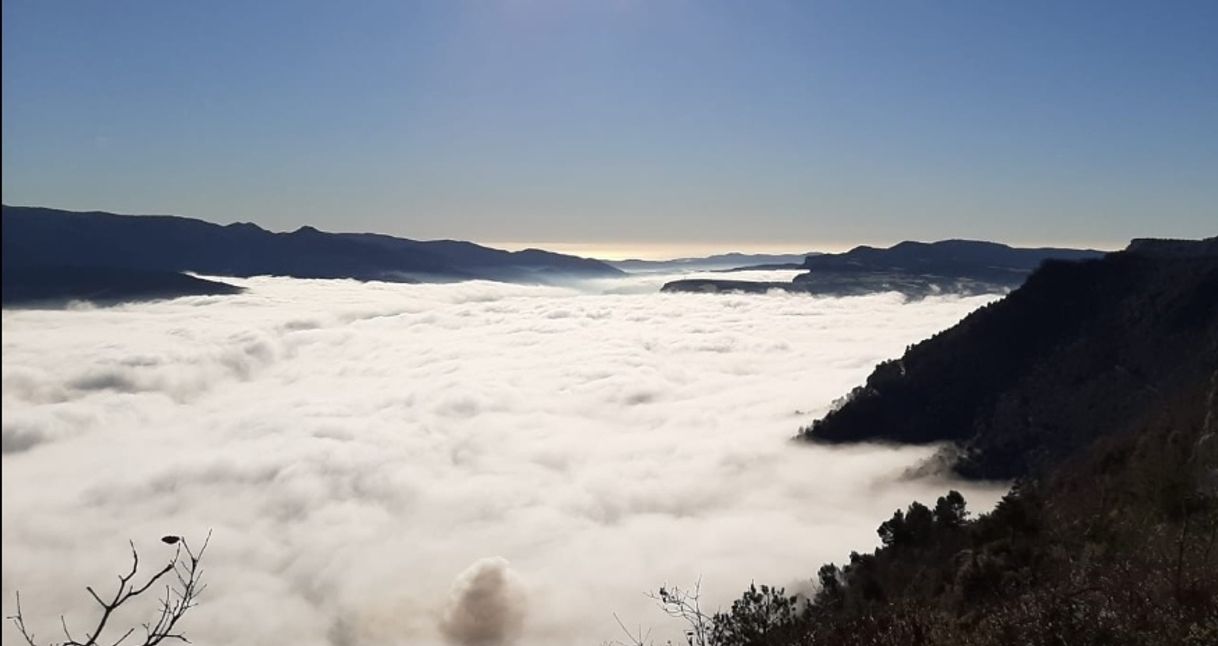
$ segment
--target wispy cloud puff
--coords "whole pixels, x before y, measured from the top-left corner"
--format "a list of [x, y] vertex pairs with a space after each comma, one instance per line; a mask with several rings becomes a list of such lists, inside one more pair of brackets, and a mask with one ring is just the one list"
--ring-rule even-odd
[[[110, 580], [130, 536], [154, 558], [161, 534], [199, 535], [214, 527], [206, 596], [186, 627], [197, 644], [296, 644], [593, 643], [615, 636], [614, 611], [634, 622], [664, 624], [641, 593], [664, 582], [687, 583], [701, 576], [711, 604], [726, 604], [752, 579], [790, 586], [825, 562], [875, 543], [874, 527], [896, 507], [941, 495], [946, 483], [899, 477], [930, 449], [878, 447], [831, 449], [793, 445], [787, 439], [867, 374], [874, 363], [953, 323], [988, 298], [934, 298], [907, 304], [896, 294], [837, 299], [781, 294], [758, 296], [656, 294], [652, 277], [564, 288], [474, 283], [422, 286], [258, 278], [245, 295], [71, 311], [3, 312], [3, 587], [5, 610], [19, 587], [30, 619], [52, 631], [62, 610], [70, 620], [90, 610], [81, 587]], [[973, 486], [969, 499], [988, 505], [999, 492]]]
[[480, 560], [459, 575], [453, 587], [452, 595], [439, 624], [442, 633], [451, 642], [459, 646], [498, 646], [515, 642], [522, 632], [527, 606], [524, 591], [506, 560], [499, 556]]

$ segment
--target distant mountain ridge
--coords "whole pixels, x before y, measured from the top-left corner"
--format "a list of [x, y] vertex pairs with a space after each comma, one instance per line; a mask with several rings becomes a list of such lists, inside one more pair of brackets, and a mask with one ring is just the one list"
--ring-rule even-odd
[[1101, 257], [1103, 251], [1054, 248], [1018, 248], [994, 242], [963, 240], [947, 240], [929, 243], [908, 241], [886, 248], [860, 246], [843, 253], [810, 255], [798, 267], [807, 271], [788, 282], [757, 282], [711, 279], [696, 279], [673, 281], [663, 286], [663, 292], [710, 292], [729, 291], [762, 292], [776, 289], [790, 292], [841, 295], [868, 293], [880, 291], [898, 291], [914, 297], [943, 292], [976, 293], [1000, 291], [1017, 287], [1041, 263], [1051, 260], [1078, 260]]
[[1103, 256], [1101, 251], [1047, 247], [1037, 248], [1020, 248], [993, 242], [956, 239], [951, 239], [931, 243], [905, 241], [888, 248], [860, 246], [840, 254], [825, 254], [806, 258], [803, 265], [808, 270], [872, 273], [901, 272], [949, 277], [1020, 281], [1046, 260], [1078, 260]]
[[1005, 298], [976, 311], [955, 326], [909, 348], [902, 358], [880, 364], [845, 404], [801, 432], [805, 438], [819, 442], [888, 441], [907, 443], [954, 442], [963, 450], [955, 469], [968, 477], [1008, 479], [1050, 466], [1099, 437], [1119, 434], [1142, 423], [1170, 404], [1181, 390], [1210, 382], [1218, 372], [1218, 237], [1200, 241], [1136, 240], [1124, 251], [1082, 262], [1047, 261], [1019, 288]]
[[[137, 216], [98, 212], [74, 212], [53, 209], [4, 205], [3, 209], [3, 262], [6, 276], [11, 268], [21, 268], [21, 276], [32, 277], [35, 269], [88, 268], [142, 272], [197, 273], [216, 276], [282, 275], [303, 278], [346, 278], [403, 282], [430, 282], [481, 279], [509, 282], [543, 282], [563, 276], [600, 277], [621, 275], [621, 271], [599, 261], [532, 249], [510, 252], [454, 240], [419, 241], [378, 234], [323, 232], [307, 225], [289, 233], [271, 232], [249, 222], [223, 225], [177, 216]], [[5, 282], [5, 296], [21, 292], [16, 283]], [[108, 275], [119, 281], [138, 275], [113, 271]], [[62, 285], [54, 291], [71, 293], [71, 285]]]
[[604, 262], [619, 269], [630, 272], [645, 272], [711, 270], [731, 270], [765, 268], [770, 265], [801, 265], [807, 256], [818, 255], [818, 252], [810, 252], [799, 254], [752, 254], [735, 252], [700, 257], [691, 257], [666, 260], [644, 260], [640, 259], [610, 260]]
[[133, 301], [154, 300], [187, 296], [215, 296], [241, 293], [244, 289], [227, 283], [204, 279], [177, 272], [88, 267], [31, 267], [6, 265], [3, 270], [3, 305], [26, 305], [59, 304], [68, 301], [86, 301], [98, 304], [114, 304]]

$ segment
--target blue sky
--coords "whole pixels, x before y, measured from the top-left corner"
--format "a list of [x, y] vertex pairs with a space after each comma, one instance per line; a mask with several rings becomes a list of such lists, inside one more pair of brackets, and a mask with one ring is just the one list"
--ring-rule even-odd
[[253, 221], [273, 229], [371, 230], [409, 236], [613, 247], [807, 249], [949, 237], [989, 238], [1016, 243], [1119, 245], [1137, 235], [1201, 237], [1218, 230], [1218, 2], [866, 2], [555, 2], [72, 2], [3, 1], [3, 202], [138, 213], [176, 213], [220, 222]]

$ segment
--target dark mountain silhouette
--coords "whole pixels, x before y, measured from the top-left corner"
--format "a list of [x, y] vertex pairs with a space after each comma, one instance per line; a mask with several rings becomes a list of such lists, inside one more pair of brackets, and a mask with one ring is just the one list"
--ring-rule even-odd
[[1013, 488], [990, 512], [972, 517], [961, 494], [949, 491], [932, 506], [914, 502], [878, 525], [879, 548], [850, 554], [842, 565], [826, 564], [816, 573], [817, 590], [803, 602], [778, 589], [752, 587], [712, 621], [712, 646], [927, 646], [1044, 644], [1177, 646], [1218, 644], [1218, 432], [1218, 238], [1201, 241], [1135, 240], [1127, 249], [1093, 261], [1049, 261], [1013, 293], [878, 368], [844, 405], [802, 433], [815, 441], [954, 442], [964, 450], [958, 469], [969, 476], [1016, 478]]
[[1103, 254], [1099, 251], [1056, 248], [1017, 248], [998, 243], [966, 240], [947, 240], [930, 243], [907, 241], [884, 249], [865, 246], [860, 246], [841, 254], [825, 254], [806, 258], [803, 266], [811, 271], [831, 271], [861, 273], [903, 273], [983, 280], [1019, 282], [1046, 260], [1075, 260], [1098, 257]]
[[1204, 241], [1136, 241], [1125, 251], [1082, 262], [1048, 261], [1009, 296], [971, 314], [957, 325], [911, 348], [899, 359], [881, 364], [845, 404], [802, 432], [805, 438], [825, 442], [876, 440], [912, 443], [955, 442], [964, 450], [956, 469], [966, 476], [1007, 479], [1056, 462], [1102, 435], [1124, 432], [1142, 423], [1184, 387], [1207, 381], [1218, 369], [1218, 238]]
[[903, 242], [886, 249], [861, 246], [844, 253], [811, 255], [798, 267], [808, 270], [788, 283], [703, 279], [681, 280], [668, 283], [661, 289], [672, 292], [711, 292], [728, 291], [763, 292], [775, 289], [792, 292], [833, 295], [846, 295], [888, 291], [897, 291], [912, 296], [923, 296], [935, 293], [985, 293], [1010, 289], [1020, 285], [1036, 267], [1048, 260], [1077, 260], [1102, 256], [1100, 251], [1051, 248], [1017, 248], [990, 242], [959, 240], [949, 240], [932, 243]]
[[68, 301], [88, 301], [99, 304], [112, 304], [125, 302], [171, 298], [184, 296], [225, 295], [240, 293], [243, 289], [226, 283], [203, 279], [176, 272], [108, 268], [6, 266], [3, 271], [3, 306], [18, 306], [56, 305]]
[[819, 589], [804, 604], [772, 588], [750, 589], [713, 621], [711, 646], [924, 646], [1056, 644], [1075, 646], [1198, 646], [1218, 643], [1218, 555], [1218, 413], [1218, 375], [1182, 387], [1127, 431], [1074, 447], [1069, 458], [1018, 482], [993, 510], [978, 516], [969, 514], [963, 495], [950, 491], [931, 506], [914, 502], [877, 526], [880, 548], [848, 554], [841, 566], [829, 563], [814, 574]]
[[[149, 273], [128, 274], [116, 270], [177, 273], [188, 272], [219, 276], [279, 275], [306, 278], [346, 278], [408, 282], [478, 279], [515, 282], [541, 282], [566, 276], [613, 276], [622, 273], [602, 262], [532, 249], [512, 253], [457, 240], [419, 241], [374, 234], [327, 233], [307, 226], [289, 233], [275, 233], [245, 222], [223, 226], [199, 220], [173, 216], [131, 216], [100, 212], [72, 212], [44, 208], [3, 206], [3, 256], [6, 298], [9, 289], [34, 296], [37, 288], [68, 293], [81, 291], [71, 285], [79, 275], [60, 268], [106, 270], [116, 292], [129, 291], [126, 281], [147, 282]], [[48, 285], [53, 276], [68, 282], [53, 289]], [[15, 271], [12, 281], [7, 279], [11, 267]], [[45, 272], [41, 279], [34, 279], [38, 270]], [[166, 294], [172, 291], [170, 282], [165, 282]]]

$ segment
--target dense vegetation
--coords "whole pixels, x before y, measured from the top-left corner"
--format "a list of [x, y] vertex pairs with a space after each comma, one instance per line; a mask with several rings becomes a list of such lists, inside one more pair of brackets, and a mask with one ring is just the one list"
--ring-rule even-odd
[[826, 564], [818, 573], [819, 592], [806, 600], [766, 586], [750, 588], [729, 610], [714, 617], [703, 642], [723, 646], [833, 645], [1056, 646], [1218, 644], [1218, 249], [1212, 240], [1192, 245], [1139, 243], [1127, 252], [1080, 264], [1051, 263], [1037, 272], [1023, 288], [880, 368], [851, 400], [805, 433], [818, 440], [957, 441], [968, 450], [959, 470], [970, 475], [1018, 476], [1015, 486], [992, 512], [972, 518], [961, 495], [949, 491], [931, 508], [915, 502], [878, 526], [881, 547], [869, 554], [852, 553], [843, 565]]
[[770, 588], [750, 589], [729, 611], [715, 617], [709, 643], [725, 646], [798, 644], [951, 645], [1015, 645], [1218, 644], [1218, 436], [1214, 412], [1218, 402], [1218, 378], [1181, 400], [1139, 433], [1099, 443], [1044, 478], [1021, 481], [992, 512], [970, 519], [959, 493], [949, 492], [932, 509], [916, 502], [879, 526], [882, 546], [869, 554], [852, 553], [844, 566], [825, 565], [818, 574], [820, 590], [810, 603]]

